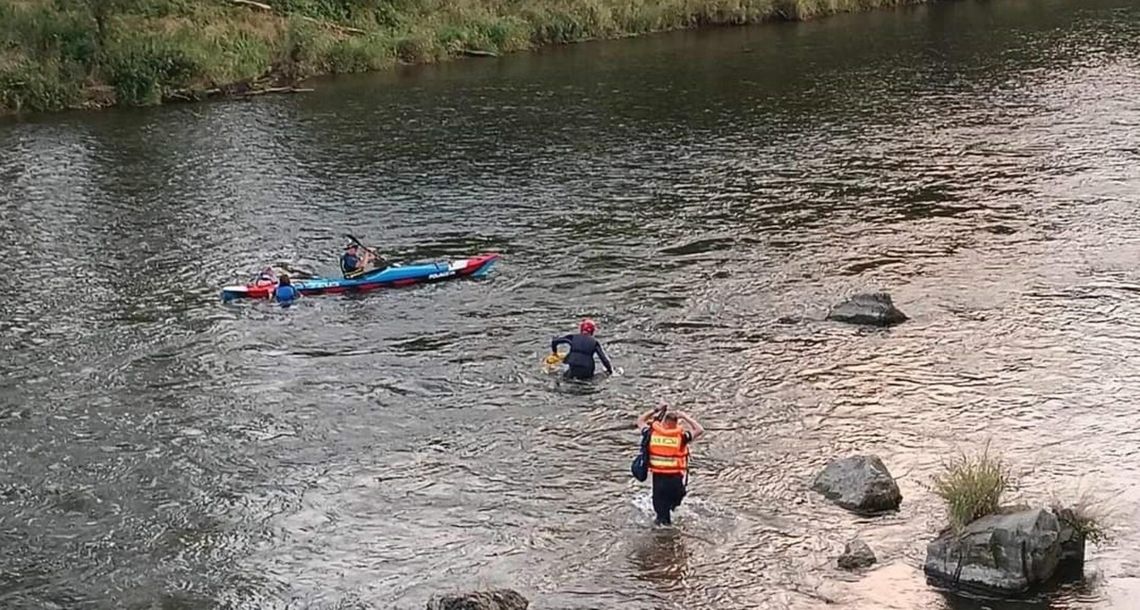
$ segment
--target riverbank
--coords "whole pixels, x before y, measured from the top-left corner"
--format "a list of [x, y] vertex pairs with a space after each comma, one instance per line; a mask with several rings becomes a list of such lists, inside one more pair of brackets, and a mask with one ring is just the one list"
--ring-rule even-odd
[[533, 3], [510, 0], [263, 0], [0, 0], [0, 35], [10, 43], [0, 50], [0, 114], [128, 105], [136, 106], [217, 97], [294, 91], [305, 78], [320, 75], [382, 70], [400, 64], [429, 63], [467, 55], [492, 56], [545, 46], [712, 25], [741, 25], [777, 20], [804, 20], [841, 12], [923, 3], [928, 0], [545, 0]]

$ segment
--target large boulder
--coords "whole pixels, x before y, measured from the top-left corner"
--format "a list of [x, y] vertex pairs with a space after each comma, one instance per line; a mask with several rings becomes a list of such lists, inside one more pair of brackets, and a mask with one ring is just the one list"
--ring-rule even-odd
[[900, 323], [909, 319], [906, 315], [894, 306], [890, 295], [883, 292], [857, 294], [831, 309], [826, 318], [830, 320], [855, 324], [881, 326], [889, 326]]
[[902, 496], [897, 484], [881, 460], [877, 456], [857, 455], [830, 462], [817, 476], [812, 485], [812, 489], [823, 494], [827, 498], [843, 508], [858, 512], [871, 513], [898, 509]]
[[436, 596], [431, 599], [427, 606], [427, 610], [526, 610], [529, 605], [529, 601], [516, 591], [508, 589], [493, 590], [452, 595]]
[[969, 524], [959, 534], [949, 530], [928, 545], [924, 569], [928, 582], [950, 588], [991, 595], [1019, 595], [1050, 579], [1057, 568], [1061, 556], [1060, 523], [1054, 514], [1044, 509], [1033, 509], [983, 517]]
[[867, 544], [859, 538], [846, 543], [843, 554], [838, 558], [837, 563], [838, 567], [847, 570], [852, 570], [869, 567], [874, 564], [877, 560], [873, 552]]

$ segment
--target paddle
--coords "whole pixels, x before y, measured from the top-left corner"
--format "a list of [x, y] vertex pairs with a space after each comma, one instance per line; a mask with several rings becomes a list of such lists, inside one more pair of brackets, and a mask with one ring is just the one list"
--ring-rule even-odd
[[377, 263], [376, 267], [384, 266], [384, 267], [388, 266], [387, 261], [372, 249], [367, 246], [357, 238], [354, 236], [347, 233], [343, 235], [352, 242], [373, 256]]

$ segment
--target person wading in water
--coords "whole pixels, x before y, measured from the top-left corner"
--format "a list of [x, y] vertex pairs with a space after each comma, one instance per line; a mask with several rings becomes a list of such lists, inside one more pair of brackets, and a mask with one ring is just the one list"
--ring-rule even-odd
[[579, 328], [580, 333], [554, 338], [551, 344], [552, 355], [556, 356], [559, 345], [568, 345], [570, 350], [565, 359], [568, 368], [565, 373], [565, 377], [578, 380], [587, 380], [595, 376], [595, 355], [599, 359], [608, 374], [613, 374], [613, 367], [601, 344], [594, 336], [598, 326], [594, 321], [587, 319], [581, 322]]
[[[683, 411], [669, 411], [664, 407], [658, 407], [639, 416], [636, 423], [643, 436], [649, 435], [648, 449], [649, 471], [652, 475], [652, 496], [656, 525], [671, 525], [671, 512], [680, 505], [686, 493], [689, 445], [704, 433], [704, 428], [694, 419]], [[655, 420], [663, 410], [664, 415], [659, 422]]]

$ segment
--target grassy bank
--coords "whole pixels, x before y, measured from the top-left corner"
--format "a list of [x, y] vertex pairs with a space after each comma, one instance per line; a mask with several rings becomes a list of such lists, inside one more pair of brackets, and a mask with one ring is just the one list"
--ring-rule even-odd
[[917, 3], [921, 0], [0, 0], [0, 113], [116, 105], [149, 105], [173, 100], [254, 93], [281, 86], [288, 87], [312, 75], [380, 70], [401, 63], [434, 62], [461, 55], [508, 53], [541, 46], [701, 26], [806, 19], [839, 12]]

